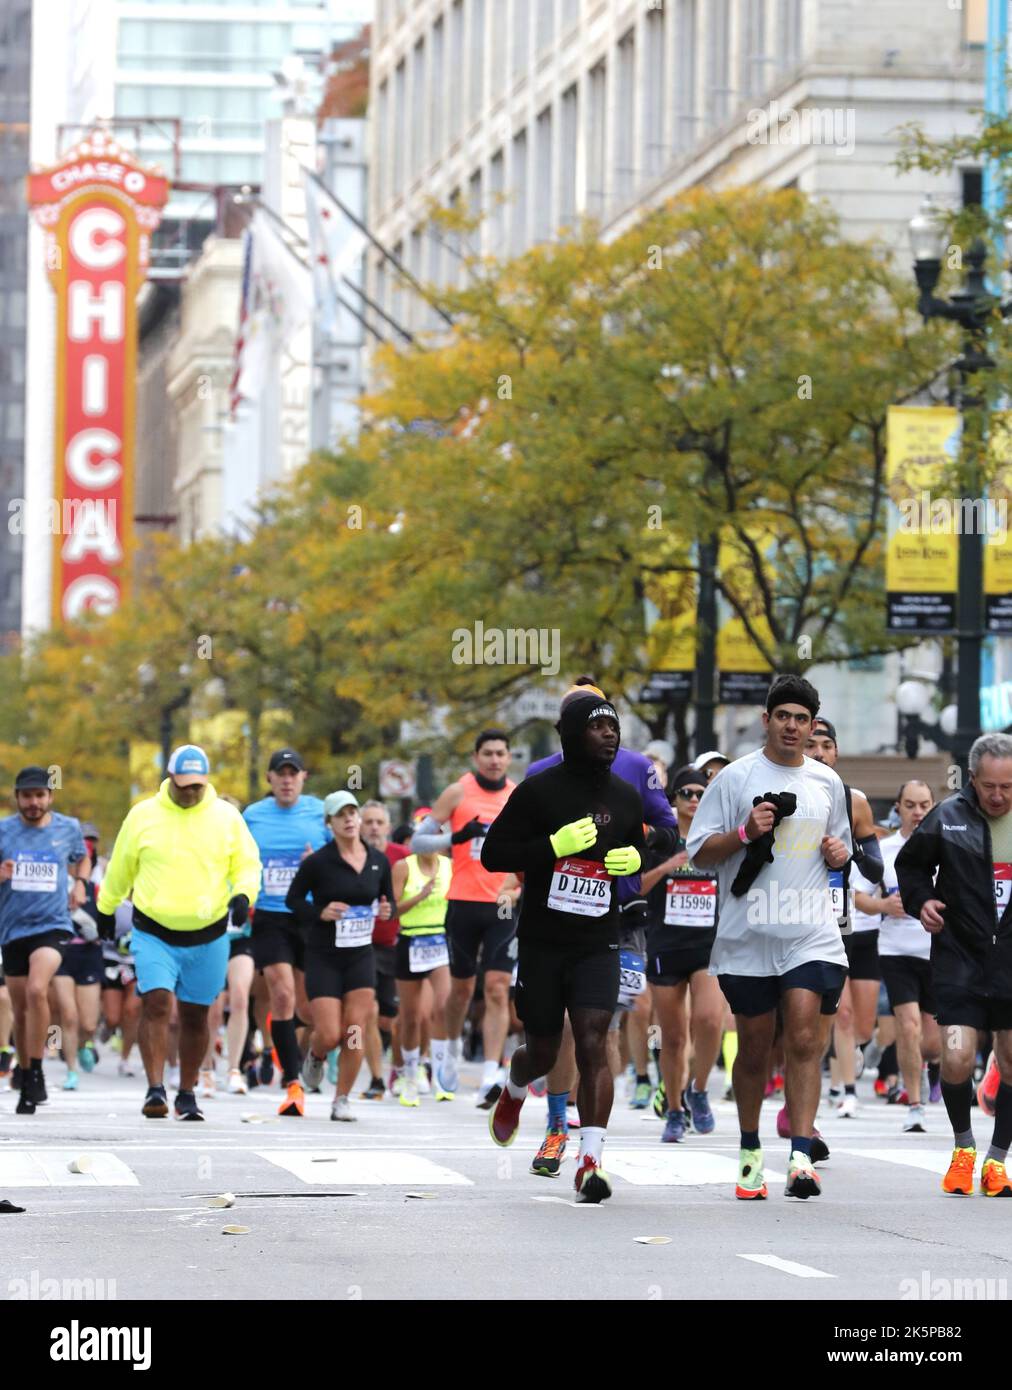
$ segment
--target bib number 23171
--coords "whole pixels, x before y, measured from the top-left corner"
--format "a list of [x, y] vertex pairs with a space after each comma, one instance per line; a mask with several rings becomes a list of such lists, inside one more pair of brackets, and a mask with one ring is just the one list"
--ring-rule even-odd
[[547, 902], [550, 908], [572, 914], [593, 917], [604, 916], [611, 907], [612, 879], [602, 863], [576, 858], [566, 858], [555, 861]]

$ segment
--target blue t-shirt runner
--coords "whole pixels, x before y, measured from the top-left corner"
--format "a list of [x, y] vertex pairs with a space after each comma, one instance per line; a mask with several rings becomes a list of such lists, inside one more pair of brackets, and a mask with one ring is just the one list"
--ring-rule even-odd
[[45, 826], [28, 825], [18, 813], [0, 820], [0, 863], [13, 866], [0, 883], [0, 948], [23, 938], [55, 930], [64, 930], [70, 935], [74, 930], [70, 915], [69, 896], [71, 887], [69, 865], [77, 863], [88, 854], [78, 820], [52, 811]]
[[243, 815], [260, 852], [262, 867], [261, 889], [255, 904], [255, 910], [292, 915], [285, 901], [286, 895], [305, 854], [307, 846], [313, 851], [319, 850], [331, 837], [325, 825], [323, 802], [317, 797], [303, 794], [292, 807], [282, 807], [271, 794], [247, 807]]

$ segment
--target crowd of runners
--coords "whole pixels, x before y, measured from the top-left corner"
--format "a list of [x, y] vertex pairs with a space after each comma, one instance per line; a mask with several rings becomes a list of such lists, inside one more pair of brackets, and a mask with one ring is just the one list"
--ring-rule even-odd
[[18, 1116], [34, 1115], [53, 1089], [84, 1089], [102, 1051], [114, 1052], [121, 1076], [136, 1076], [143, 1117], [203, 1121], [207, 1099], [276, 1086], [279, 1115], [295, 1122], [332, 1087], [331, 1120], [352, 1123], [370, 1113], [351, 1098], [404, 1107], [461, 1101], [462, 1061], [482, 1060], [474, 1098], [497, 1145], [514, 1143], [524, 1103], [547, 1100], [546, 1128], [530, 1172], [558, 1178], [572, 1133], [578, 1133], [576, 1200], [596, 1203], [612, 1195], [604, 1144], [618, 1079], [626, 1080], [618, 1103], [657, 1114], [659, 1143], [714, 1132], [713, 1091], [736, 1103], [740, 1136], [738, 1199], [766, 1198], [760, 1119], [764, 1098], [782, 1098], [775, 1129], [788, 1146], [786, 1196], [818, 1196], [829, 1148], [815, 1125], [819, 1106], [853, 1119], [861, 1073], [876, 1068], [875, 1103], [895, 1106], [900, 1133], [925, 1133], [931, 1105], [943, 1106], [955, 1140], [943, 1191], [970, 1196], [977, 1180], [973, 1106], [994, 1120], [978, 1183], [986, 1196], [1012, 1196], [1005, 1165], [1012, 1129], [1012, 736], [985, 734], [972, 747], [968, 783], [936, 803], [934, 788], [912, 777], [879, 823], [868, 799], [837, 776], [838, 738], [808, 680], [786, 675], [772, 681], [762, 715], [763, 745], [735, 760], [711, 749], [680, 770], [667, 766], [663, 744], [638, 752], [623, 746], [619, 711], [587, 676], [561, 698], [558, 751], [512, 781], [509, 733], [488, 727], [475, 737], [472, 768], [395, 830], [387, 806], [340, 788], [321, 799], [305, 791], [309, 771], [297, 750], [283, 747], [268, 758], [265, 796], [245, 807], [216, 792], [207, 755], [193, 744], [174, 750], [159, 790], [135, 804], [108, 844], [96, 826], [59, 811], [46, 768], [29, 765], [15, 776], [13, 813], [0, 821], [0, 1066]]

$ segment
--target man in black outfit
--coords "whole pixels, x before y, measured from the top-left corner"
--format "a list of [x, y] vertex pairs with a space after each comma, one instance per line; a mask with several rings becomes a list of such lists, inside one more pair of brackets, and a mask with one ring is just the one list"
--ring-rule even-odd
[[572, 1023], [580, 1078], [578, 1100], [581, 1123], [581, 1143], [575, 1184], [578, 1201], [599, 1202], [611, 1195], [610, 1179], [601, 1166], [602, 1148], [613, 1099], [613, 1082], [606, 1055], [606, 1038], [619, 993], [619, 911], [614, 879], [638, 872], [644, 848], [643, 805], [639, 791], [610, 772], [620, 741], [619, 719], [614, 707], [594, 694], [574, 698], [562, 712], [559, 725], [563, 762], [526, 780], [516, 788], [485, 837], [481, 858], [486, 870], [523, 873], [524, 892], [518, 931], [519, 944], [516, 1007], [526, 1031], [526, 1043], [513, 1054], [507, 1085], [490, 1116], [490, 1133], [500, 1147], [515, 1140], [528, 1083], [550, 1071], [559, 1053], [566, 1010]]

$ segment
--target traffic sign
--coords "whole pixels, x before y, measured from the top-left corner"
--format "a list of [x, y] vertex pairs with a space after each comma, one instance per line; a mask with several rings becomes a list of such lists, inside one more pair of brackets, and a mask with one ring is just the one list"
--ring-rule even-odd
[[640, 703], [665, 703], [687, 700], [691, 697], [693, 673], [689, 671], [654, 671], [650, 673], [648, 682], [642, 689], [639, 697]]
[[398, 760], [385, 760], [380, 763], [379, 792], [381, 798], [413, 798], [416, 793], [416, 765], [414, 761]]

